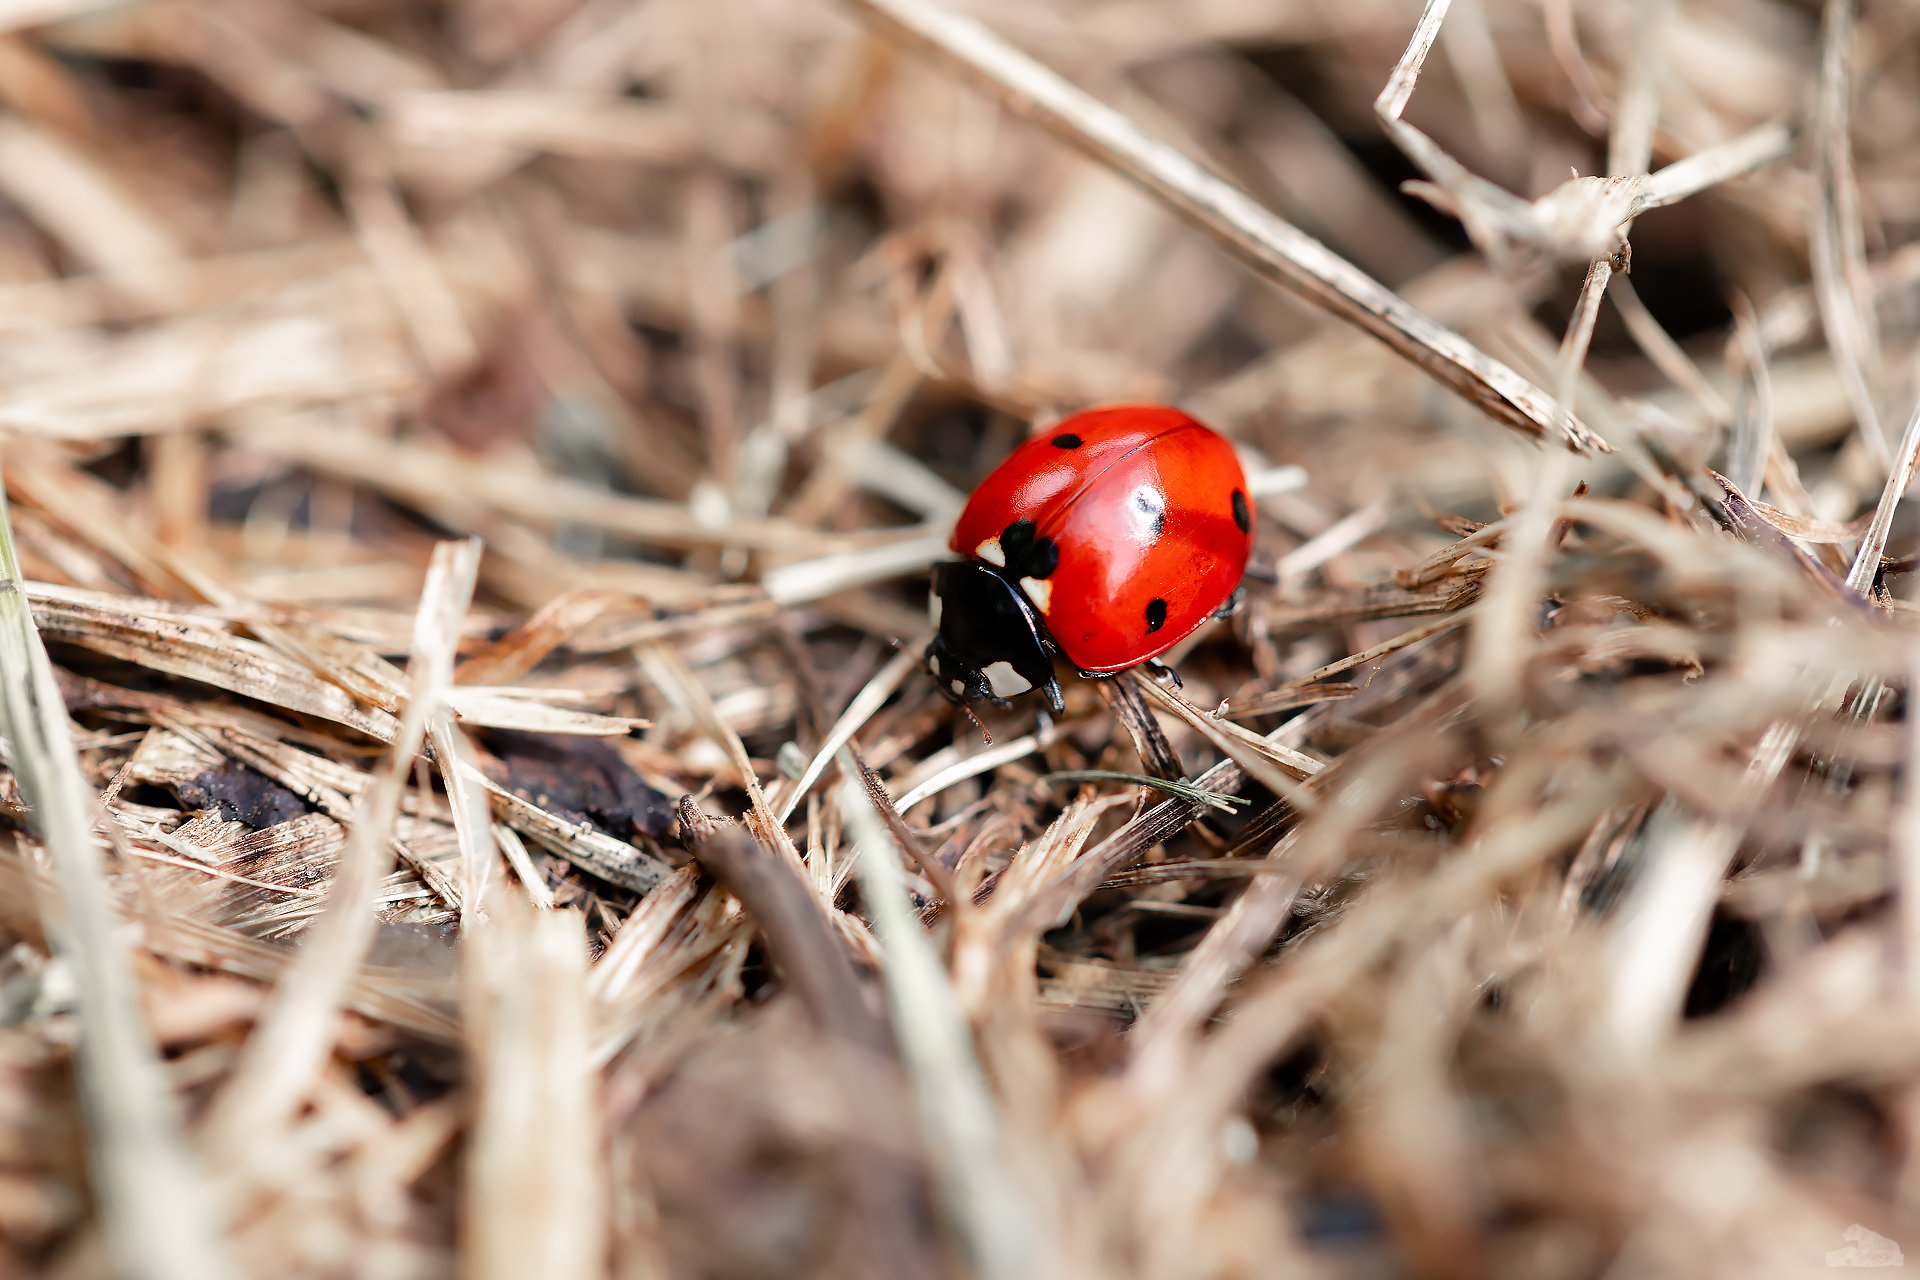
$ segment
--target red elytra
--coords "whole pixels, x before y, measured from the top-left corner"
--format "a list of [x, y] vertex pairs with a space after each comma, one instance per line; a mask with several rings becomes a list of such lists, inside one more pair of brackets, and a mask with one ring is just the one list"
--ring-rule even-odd
[[[975, 489], [958, 520], [950, 546], [974, 564], [936, 574], [933, 605], [939, 634], [929, 650], [929, 665], [947, 690], [964, 701], [1000, 700], [1042, 683], [1024, 624], [1087, 675], [1110, 674], [1156, 657], [1189, 635], [1227, 601], [1241, 580], [1252, 543], [1253, 506], [1239, 459], [1227, 440], [1180, 410], [1156, 405], [1120, 405], [1078, 412], [1020, 446]], [[1009, 662], [992, 662], [995, 644], [1004, 639]], [[987, 573], [1017, 598], [1010, 605]], [[955, 607], [963, 598], [971, 613], [956, 618]], [[1001, 615], [989, 624], [978, 616], [982, 611]]]

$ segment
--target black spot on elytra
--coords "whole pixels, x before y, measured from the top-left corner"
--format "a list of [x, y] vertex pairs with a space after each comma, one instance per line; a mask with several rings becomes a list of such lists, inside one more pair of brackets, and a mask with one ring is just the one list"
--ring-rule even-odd
[[1156, 632], [1167, 622], [1168, 606], [1166, 599], [1156, 597], [1147, 604], [1145, 614], [1148, 634]]
[[1237, 527], [1244, 533], [1251, 533], [1251, 515], [1245, 494], [1237, 488], [1232, 491], [1231, 502], [1233, 519]]
[[1143, 487], [1135, 491], [1133, 498], [1133, 505], [1148, 522], [1150, 536], [1157, 539], [1164, 532], [1165, 522], [1164, 497], [1159, 490], [1151, 487]]
[[1073, 433], [1063, 433], [1054, 437], [1050, 443], [1055, 447], [1061, 449], [1070, 450], [1079, 448], [1083, 443], [1081, 437]]
[[1035, 526], [1032, 520], [1023, 518], [1012, 523], [1003, 530], [999, 540], [1006, 559], [1006, 569], [1016, 577], [1048, 578], [1058, 566], [1060, 555], [1058, 546], [1051, 537], [1034, 537]]

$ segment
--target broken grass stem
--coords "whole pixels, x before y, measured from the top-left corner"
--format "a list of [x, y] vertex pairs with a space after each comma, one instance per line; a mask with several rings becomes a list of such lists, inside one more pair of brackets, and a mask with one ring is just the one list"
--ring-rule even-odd
[[1142, 187], [1228, 247], [1260, 274], [1373, 336], [1503, 424], [1532, 437], [1558, 440], [1578, 453], [1607, 452], [1608, 445], [1579, 422], [1562, 423], [1545, 391], [1415, 308], [1355, 266], [1171, 144], [1149, 136], [1128, 116], [1089, 95], [971, 19], [953, 14], [926, 0], [849, 0], [881, 27], [967, 73], [1009, 111], [1040, 123]]

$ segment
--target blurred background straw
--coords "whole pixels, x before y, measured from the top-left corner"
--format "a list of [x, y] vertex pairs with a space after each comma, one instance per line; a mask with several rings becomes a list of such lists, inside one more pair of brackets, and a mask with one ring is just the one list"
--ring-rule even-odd
[[[1920, 6], [1875, 0], [0, 0], [0, 825], [0, 1274], [57, 1277], [1513, 1277], [1802, 1277], [1920, 1249], [1920, 737], [1905, 706], [1920, 665], [1911, 582], [1920, 531], [1902, 501], [1920, 456]], [[1185, 686], [1069, 681], [1067, 714], [990, 713], [988, 743], [917, 668], [926, 574], [967, 491], [1030, 429], [1089, 403], [1180, 402], [1242, 446], [1260, 507], [1246, 607], [1174, 651]]]

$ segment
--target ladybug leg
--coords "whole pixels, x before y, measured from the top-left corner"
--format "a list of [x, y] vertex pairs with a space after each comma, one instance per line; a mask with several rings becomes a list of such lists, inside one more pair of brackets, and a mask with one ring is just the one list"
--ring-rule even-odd
[[1244, 585], [1235, 588], [1224, 602], [1210, 615], [1215, 618], [1227, 618], [1236, 613], [1244, 604], [1246, 597], [1246, 591]]
[[1155, 659], [1148, 659], [1143, 665], [1156, 681], [1164, 686], [1169, 686], [1177, 690], [1183, 687], [1177, 671]]
[[1041, 688], [1044, 697], [1053, 714], [1058, 715], [1064, 713], [1064, 700], [1057, 678], [1050, 677]]

